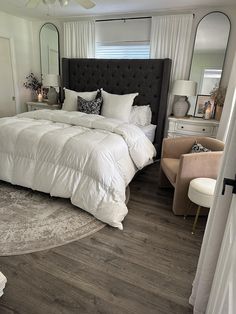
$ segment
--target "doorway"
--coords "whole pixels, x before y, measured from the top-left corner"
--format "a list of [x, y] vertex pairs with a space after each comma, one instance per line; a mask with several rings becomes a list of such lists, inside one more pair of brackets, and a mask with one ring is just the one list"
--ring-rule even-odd
[[13, 71], [11, 54], [11, 50], [10, 39], [2, 37], [0, 37], [0, 70], [1, 68], [0, 75], [0, 96], [1, 94], [0, 101], [0, 117], [12, 116], [16, 114], [16, 106], [15, 95], [13, 75]]

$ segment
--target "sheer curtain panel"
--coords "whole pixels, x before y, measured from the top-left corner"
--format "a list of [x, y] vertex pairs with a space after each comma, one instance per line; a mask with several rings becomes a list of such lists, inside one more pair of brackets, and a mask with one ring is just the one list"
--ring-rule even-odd
[[[151, 58], [168, 58], [172, 59], [172, 66], [170, 82], [170, 87], [174, 80], [181, 79], [187, 79], [188, 73], [188, 68], [190, 56], [190, 41], [192, 28], [193, 18], [193, 14], [185, 14], [183, 15], [174, 15], [160, 16], [152, 17], [151, 36], [150, 45], [151, 43]], [[167, 111], [168, 116], [172, 110], [173, 96], [169, 96], [168, 106]]]
[[76, 22], [68, 22], [64, 23], [64, 56], [68, 58], [95, 58], [95, 21], [78, 21]]

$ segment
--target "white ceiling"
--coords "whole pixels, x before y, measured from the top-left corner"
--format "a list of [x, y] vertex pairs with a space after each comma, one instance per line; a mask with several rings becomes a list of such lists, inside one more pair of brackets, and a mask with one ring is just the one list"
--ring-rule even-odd
[[180, 8], [194, 8], [208, 6], [220, 6], [235, 5], [235, 0], [94, 0], [97, 5], [93, 8], [89, 10], [86, 10], [76, 4], [75, 0], [70, 0], [70, 4], [66, 7], [61, 8], [59, 3], [52, 5], [49, 7], [43, 4], [41, 4], [35, 9], [26, 8], [25, 5], [28, 0], [0, 0], [0, 11], [4, 11], [13, 15], [36, 18], [44, 19], [50, 16], [56, 18], [67, 18], [75, 16], [84, 16], [89, 15], [93, 16], [98, 15], [107, 15], [123, 13], [134, 13], [149, 12], [163, 10], [172, 10]]

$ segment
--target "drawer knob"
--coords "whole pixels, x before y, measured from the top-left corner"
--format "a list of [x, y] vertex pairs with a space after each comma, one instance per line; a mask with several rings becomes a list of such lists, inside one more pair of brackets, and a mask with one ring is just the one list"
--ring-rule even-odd
[[182, 130], [184, 127], [185, 126], [181, 126]]
[[203, 128], [202, 131], [205, 131], [205, 128]]

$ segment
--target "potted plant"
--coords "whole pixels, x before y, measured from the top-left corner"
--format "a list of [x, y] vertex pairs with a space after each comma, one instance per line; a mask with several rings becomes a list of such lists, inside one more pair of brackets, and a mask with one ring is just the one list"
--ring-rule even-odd
[[26, 82], [23, 84], [25, 88], [32, 90], [33, 98], [37, 98], [37, 95], [42, 92], [41, 91], [42, 84], [35, 75], [31, 72], [26, 78]]
[[211, 98], [214, 100], [215, 110], [215, 119], [218, 121], [220, 121], [221, 116], [224, 104], [226, 92], [226, 88], [222, 87], [215, 87], [210, 93]]

